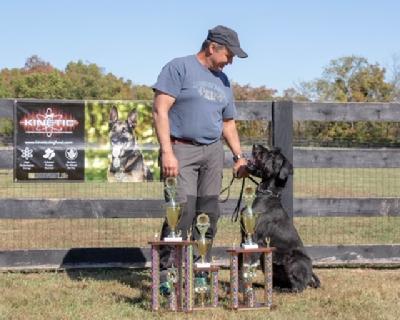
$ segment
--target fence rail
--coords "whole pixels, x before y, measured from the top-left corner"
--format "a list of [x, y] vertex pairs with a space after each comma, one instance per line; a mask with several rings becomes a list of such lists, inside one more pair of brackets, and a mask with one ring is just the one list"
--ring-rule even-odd
[[[400, 104], [392, 103], [295, 103], [285, 101], [281, 102], [237, 102], [238, 120], [264, 120], [272, 122], [272, 145], [280, 147], [285, 155], [292, 161], [296, 169], [362, 168], [391, 169], [400, 168], [400, 149], [392, 148], [367, 149], [361, 148], [293, 148], [293, 121], [379, 121], [400, 122]], [[0, 195], [0, 219], [58, 219], [71, 218], [75, 219], [122, 218], [163, 218], [162, 199], [75, 199], [67, 196], [51, 199], [26, 198]], [[0, 268], [45, 266], [72, 267], [87, 265], [95, 266], [102, 265], [115, 266], [128, 264], [138, 266], [145, 265], [148, 261], [148, 252], [142, 248], [77, 248], [62, 250], [0, 250]], [[324, 217], [391, 217], [397, 220], [400, 216], [400, 189], [389, 197], [380, 196], [352, 197], [348, 198], [319, 196], [293, 198], [293, 180], [289, 179], [283, 198], [284, 207], [295, 217], [312, 217], [316, 219]], [[400, 263], [400, 244], [386, 245], [355, 245], [309, 246], [308, 250], [316, 264], [360, 263], [369, 262]], [[10, 171], [13, 167], [13, 148], [3, 146], [0, 150], [0, 170]], [[14, 99], [0, 99], [0, 119], [13, 120]], [[230, 215], [236, 205], [236, 199], [232, 198], [221, 206], [223, 215]], [[225, 168], [232, 165], [231, 156], [227, 154]], [[223, 248], [214, 249], [224, 257]], [[8, 174], [1, 174], [0, 179], [8, 178]], [[131, 258], [126, 258], [128, 252]], [[88, 256], [93, 258], [87, 261]]]

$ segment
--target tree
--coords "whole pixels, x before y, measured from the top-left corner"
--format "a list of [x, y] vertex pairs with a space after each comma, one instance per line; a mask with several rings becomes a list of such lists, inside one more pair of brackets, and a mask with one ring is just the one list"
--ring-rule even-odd
[[255, 87], [251, 87], [249, 83], [243, 86], [238, 84], [238, 83], [233, 82], [232, 85], [235, 100], [239, 101], [260, 100], [272, 100], [277, 91], [274, 89], [267, 88], [266, 86]]
[[384, 102], [391, 101], [393, 97], [393, 85], [385, 80], [385, 68], [380, 67], [379, 64], [370, 64], [365, 58], [357, 56], [346, 56], [331, 61], [328, 66], [324, 69], [322, 77], [311, 82], [304, 82], [299, 85], [311, 100], [324, 101], [351, 102], [370, 102], [377, 101]]
[[400, 102], [400, 55], [396, 54], [392, 56], [391, 75], [391, 81], [390, 81], [393, 86], [394, 90], [393, 97], [393, 101]]
[[21, 75], [12, 80], [13, 94], [15, 98], [30, 98], [53, 99], [64, 99], [68, 96], [69, 86], [69, 82], [61, 72], [57, 70], [54, 70], [48, 73], [36, 72]]
[[138, 85], [133, 87], [133, 95], [135, 100], [153, 100], [154, 94], [154, 93], [151, 87], [144, 85]]
[[75, 62], [70, 62], [64, 70], [58, 70], [35, 54], [27, 59], [23, 68], [5, 69], [0, 70], [0, 97], [19, 98], [58, 99], [103, 99], [126, 100], [134, 99], [134, 87], [130, 80], [125, 81], [123, 78], [119, 78], [111, 73], [105, 74], [104, 70], [95, 64], [91, 63]]
[[283, 92], [282, 100], [289, 100], [301, 102], [309, 101], [309, 98], [304, 94], [303, 94], [294, 88], [287, 88], [289, 89], [285, 89]]
[[23, 70], [28, 73], [36, 72], [43, 73], [48, 73], [53, 71], [54, 69], [52, 65], [48, 62], [45, 61], [38, 56], [37, 55], [33, 55], [33, 56], [27, 58]]
[[81, 61], [76, 62], [71, 62], [66, 66], [65, 75], [69, 80], [71, 85], [69, 94], [71, 99], [133, 99], [132, 90], [132, 86], [130, 81], [125, 82], [122, 78], [118, 78], [110, 73], [105, 75], [103, 70], [97, 65], [92, 63], [86, 64]]
[[[394, 92], [394, 84], [385, 81], [385, 74], [386, 70], [377, 64], [370, 64], [365, 58], [356, 56], [348, 56], [332, 60], [323, 72], [322, 77], [310, 82], [303, 82], [298, 86], [303, 94], [311, 100], [315, 101], [358, 102], [388, 102], [393, 100]], [[397, 139], [393, 133], [397, 132], [396, 125], [389, 123], [359, 122], [332, 122], [322, 123], [310, 121], [305, 124], [298, 125], [295, 131], [299, 139], [316, 140], [324, 142], [341, 141], [345, 140], [360, 144], [369, 143], [382, 143], [393, 142]]]

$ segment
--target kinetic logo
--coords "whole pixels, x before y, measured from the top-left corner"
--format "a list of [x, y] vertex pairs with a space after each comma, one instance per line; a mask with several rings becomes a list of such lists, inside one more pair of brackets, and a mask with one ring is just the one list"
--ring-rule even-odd
[[47, 137], [51, 137], [54, 134], [68, 133], [72, 133], [74, 128], [80, 123], [71, 115], [64, 113], [60, 113], [56, 110], [53, 111], [51, 107], [47, 108], [45, 113], [37, 112], [39, 113], [30, 113], [26, 115], [21, 119], [19, 123], [24, 129], [26, 133], [45, 133]]

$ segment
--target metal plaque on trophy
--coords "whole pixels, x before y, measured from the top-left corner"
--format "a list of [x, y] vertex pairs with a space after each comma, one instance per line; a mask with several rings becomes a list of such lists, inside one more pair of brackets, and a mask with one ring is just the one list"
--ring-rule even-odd
[[255, 230], [257, 215], [253, 210], [252, 206], [255, 198], [255, 190], [249, 186], [244, 189], [244, 196], [245, 207], [242, 213], [241, 220], [242, 218], [242, 226], [246, 235], [245, 242], [241, 246], [245, 249], [253, 249], [258, 248], [258, 244], [254, 243], [252, 239], [252, 235], [254, 234]]
[[177, 181], [175, 177], [167, 177], [165, 183], [165, 191], [168, 196], [168, 201], [165, 206], [166, 214], [166, 220], [169, 227], [170, 231], [169, 235], [162, 240], [169, 242], [173, 242], [182, 241], [181, 234], [176, 229], [183, 211], [183, 204], [179, 204], [176, 200], [176, 195]]

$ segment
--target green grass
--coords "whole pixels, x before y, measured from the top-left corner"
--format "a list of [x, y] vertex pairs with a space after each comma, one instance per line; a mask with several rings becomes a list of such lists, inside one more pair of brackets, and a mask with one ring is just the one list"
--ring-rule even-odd
[[[295, 169], [294, 178], [294, 197], [334, 197], [338, 198], [365, 197], [399, 197], [400, 191], [400, 168], [346, 168], [342, 169], [316, 168], [310, 169], [301, 168]], [[32, 199], [39, 198], [70, 198], [83, 199], [87, 198], [96, 199], [159, 199], [163, 197], [163, 186], [161, 182], [132, 183], [112, 183], [91, 181], [87, 182], [71, 182], [67, 183], [59, 182], [44, 182], [14, 183], [12, 179], [12, 171], [6, 170], [0, 170], [0, 198], [28, 198]], [[241, 180], [235, 180], [231, 190], [232, 199], [240, 194]], [[224, 172], [223, 187], [228, 186], [232, 176], [231, 171], [227, 168]]]
[[[0, 219], [0, 250], [67, 248], [88, 247], [148, 247], [148, 241], [154, 239], [155, 234], [159, 234], [163, 219], [30, 219]], [[400, 217], [303, 217], [293, 219], [305, 245], [339, 245], [362, 244], [400, 244]], [[231, 222], [229, 217], [222, 217], [219, 221], [217, 234], [213, 246], [229, 246], [233, 243], [239, 244], [240, 238], [240, 224]]]
[[[93, 247], [145, 246], [149, 240], [154, 238], [154, 233], [160, 233], [161, 219], [44, 219], [40, 220], [20, 219], [0, 219], [0, 250], [47, 248]], [[295, 169], [294, 184], [295, 197], [335, 197], [340, 198], [363, 197], [400, 197], [400, 169], [387, 168], [389, 169]], [[400, 244], [400, 217], [380, 217], [296, 217], [294, 221], [306, 245], [371, 244]], [[97, 182], [75, 183], [12, 183], [12, 172], [3, 170], [0, 174], [0, 198], [33, 199], [39, 198], [120, 199], [163, 199], [163, 186], [161, 182], [134, 183], [103, 183]], [[221, 218], [219, 224], [215, 246], [224, 246], [239, 242], [239, 225], [230, 222], [229, 218]], [[236, 180], [232, 187], [230, 198], [238, 197], [242, 181]], [[226, 169], [222, 186], [227, 186], [231, 178], [231, 171]]]
[[300, 168], [295, 170], [294, 179], [294, 193], [295, 197], [326, 197], [345, 198], [360, 197], [364, 198], [379, 197], [400, 197], [400, 168], [314, 168], [312, 169]]
[[[270, 311], [250, 311], [234, 312], [221, 307], [214, 310], [195, 312], [190, 315], [169, 312], [157, 313], [150, 312], [150, 276], [148, 271], [118, 270], [81, 270], [53, 273], [49, 272], [33, 273], [0, 273], [0, 319], [26, 320], [43, 319], [162, 319], [216, 319], [220, 320], [251, 319], [293, 320], [322, 319], [326, 320], [341, 319], [400, 319], [400, 310], [397, 305], [400, 298], [400, 274], [398, 270], [344, 269], [317, 269], [316, 271], [322, 282], [322, 289], [308, 289], [299, 294], [273, 292], [273, 300], [276, 308]], [[220, 276], [220, 297], [221, 305], [226, 307], [229, 301], [223, 289], [229, 278], [228, 271], [223, 270]], [[259, 274], [255, 283], [261, 283], [261, 274]]]

